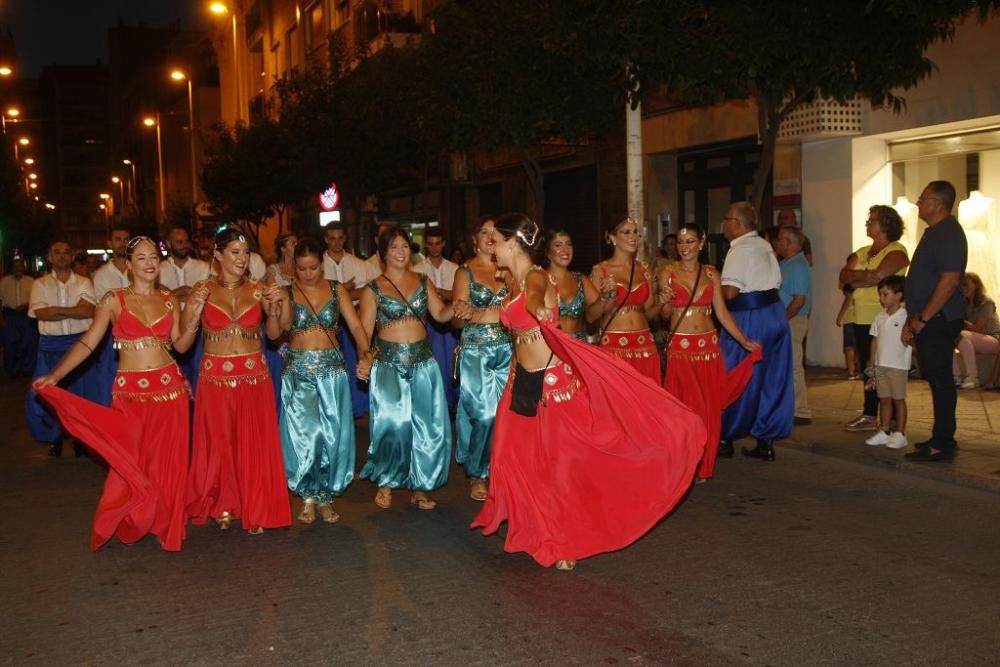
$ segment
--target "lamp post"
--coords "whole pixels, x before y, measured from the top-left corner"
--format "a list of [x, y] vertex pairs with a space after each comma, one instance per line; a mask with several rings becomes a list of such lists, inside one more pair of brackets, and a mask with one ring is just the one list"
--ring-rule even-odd
[[158, 111], [154, 117], [147, 117], [143, 119], [143, 124], [147, 127], [155, 127], [156, 131], [156, 139], [158, 170], [158, 194], [160, 213], [160, 219], [164, 219], [166, 206], [164, 175], [160, 123], [160, 115]]
[[193, 104], [193, 91], [191, 78], [182, 71], [176, 69], [170, 72], [170, 77], [174, 82], [186, 81], [187, 85], [189, 120], [190, 147], [191, 158], [192, 200], [192, 211], [198, 200], [197, 175], [197, 165], [195, 135], [194, 113]]
[[240, 72], [239, 52], [238, 48], [237, 27], [237, 19], [235, 11], [230, 11], [226, 3], [217, 1], [209, 4], [209, 11], [214, 14], [220, 16], [230, 13], [231, 19], [231, 23], [233, 55], [234, 88], [236, 108], [236, 120], [243, 120], [244, 108], [242, 102], [242, 78]]
[[122, 161], [123, 165], [128, 166], [131, 172], [130, 189], [131, 194], [130, 195], [133, 205], [138, 206], [137, 201], [136, 167], [135, 162], [129, 159], [123, 159]]

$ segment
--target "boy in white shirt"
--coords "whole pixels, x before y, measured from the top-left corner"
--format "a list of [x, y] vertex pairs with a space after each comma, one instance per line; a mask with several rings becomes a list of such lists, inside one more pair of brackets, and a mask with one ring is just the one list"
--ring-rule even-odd
[[[873, 376], [880, 403], [881, 430], [865, 441], [870, 447], [883, 445], [895, 449], [905, 448], [908, 444], [905, 434], [907, 416], [906, 395], [908, 376], [911, 363], [912, 349], [901, 341], [901, 332], [907, 320], [907, 311], [901, 304], [903, 300], [904, 280], [903, 276], [893, 275], [885, 278], [878, 283], [879, 300], [884, 310], [874, 317], [870, 330], [872, 338], [870, 358], [873, 368], [866, 369], [866, 375]], [[890, 424], [895, 415], [895, 431], [891, 430]]]

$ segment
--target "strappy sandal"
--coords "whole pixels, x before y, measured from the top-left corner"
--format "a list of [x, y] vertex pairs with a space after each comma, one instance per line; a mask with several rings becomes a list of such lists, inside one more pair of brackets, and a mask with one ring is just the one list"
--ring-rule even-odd
[[320, 516], [323, 522], [330, 524], [338, 522], [340, 519], [340, 515], [333, 511], [331, 504], [323, 504], [318, 507]]
[[216, 520], [217, 523], [220, 530], [225, 530], [229, 529], [231, 524], [232, 518], [232, 514], [228, 511], [224, 511]]
[[389, 509], [391, 506], [391, 489], [387, 488], [379, 489], [375, 497], [374, 501], [377, 506], [384, 509]]
[[298, 521], [304, 524], [312, 524], [315, 519], [315, 511], [316, 505], [315, 501], [309, 500], [303, 501], [303, 506], [301, 511], [297, 517]]
[[488, 496], [488, 486], [485, 479], [474, 478], [470, 480], [470, 496], [473, 500], [481, 502], [485, 501]]
[[577, 563], [575, 560], [560, 560], [555, 564], [555, 568], [560, 571], [572, 571], [575, 567]]
[[410, 504], [415, 506], [421, 510], [433, 510], [436, 506], [436, 502], [425, 495], [422, 492], [420, 496], [413, 494], [410, 499]]

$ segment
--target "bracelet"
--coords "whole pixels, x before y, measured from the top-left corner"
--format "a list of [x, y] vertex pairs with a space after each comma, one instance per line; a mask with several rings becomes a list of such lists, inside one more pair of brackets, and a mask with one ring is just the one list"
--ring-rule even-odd
[[94, 348], [93, 348], [81, 339], [79, 339], [75, 342], [82, 345], [92, 353], [94, 352]]

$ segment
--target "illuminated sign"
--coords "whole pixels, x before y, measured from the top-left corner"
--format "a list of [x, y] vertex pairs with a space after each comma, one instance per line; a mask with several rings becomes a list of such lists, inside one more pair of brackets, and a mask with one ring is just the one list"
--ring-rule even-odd
[[325, 227], [331, 223], [338, 222], [341, 220], [339, 211], [324, 211], [319, 214], [319, 223], [321, 227]]
[[336, 209], [339, 203], [339, 191], [337, 188], [336, 184], [332, 184], [329, 188], [319, 194], [319, 202], [324, 211], [332, 211]]

